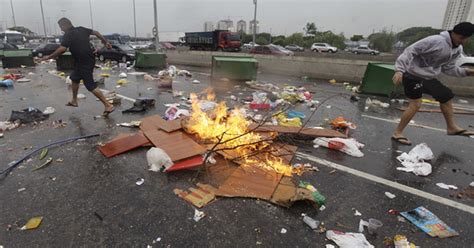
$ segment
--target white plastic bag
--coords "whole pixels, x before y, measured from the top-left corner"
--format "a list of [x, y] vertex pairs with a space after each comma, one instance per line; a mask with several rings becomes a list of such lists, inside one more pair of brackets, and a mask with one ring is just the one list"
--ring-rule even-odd
[[365, 146], [365, 145], [359, 142], [352, 138], [347, 139], [339, 138], [316, 138], [313, 142], [315, 146], [316, 149], [318, 145], [319, 146], [323, 146], [330, 149], [338, 150], [352, 156], [357, 157], [362, 157], [365, 155], [359, 150]]
[[127, 74], [123, 72], [119, 74], [119, 78], [127, 78]]
[[363, 234], [359, 233], [346, 233], [338, 231], [328, 230], [326, 233], [326, 238], [333, 241], [334, 242], [341, 248], [375, 248], [374, 246], [369, 243]]
[[424, 161], [434, 159], [434, 155], [431, 149], [427, 145], [426, 143], [421, 143], [416, 146], [408, 153], [403, 153], [396, 158], [405, 167], [397, 167], [397, 170], [408, 172], [412, 172], [416, 175], [421, 176], [428, 176], [432, 171], [432, 165]]
[[51, 107], [47, 107], [43, 112], [43, 114], [51, 114], [55, 113], [55, 108]]
[[171, 159], [166, 152], [159, 148], [155, 147], [153, 147], [147, 152], [146, 156], [148, 164], [150, 167], [149, 171], [152, 171], [157, 172], [161, 170], [165, 171], [173, 165], [173, 163]]

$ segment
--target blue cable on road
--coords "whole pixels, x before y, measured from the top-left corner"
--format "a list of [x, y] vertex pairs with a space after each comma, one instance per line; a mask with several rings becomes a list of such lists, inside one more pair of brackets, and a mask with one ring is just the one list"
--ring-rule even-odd
[[57, 141], [53, 143], [48, 144], [38, 148], [32, 151], [19, 160], [15, 161], [12, 163], [10, 163], [9, 167], [0, 172], [0, 175], [6, 174], [10, 172], [22, 162], [27, 159], [32, 155], [45, 148], [47, 148], [67, 143], [81, 139], [85, 139], [99, 136], [99, 134], [94, 134], [92, 135], [88, 135], [84, 136], [74, 137], [68, 139]]

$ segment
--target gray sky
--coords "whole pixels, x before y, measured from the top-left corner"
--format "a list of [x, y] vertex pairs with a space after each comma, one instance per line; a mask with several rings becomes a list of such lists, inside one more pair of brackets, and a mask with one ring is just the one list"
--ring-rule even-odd
[[[276, 34], [290, 34], [294, 32], [301, 32], [306, 22], [315, 22], [319, 30], [331, 30], [338, 33], [344, 32], [346, 36], [357, 34], [367, 35], [384, 28], [388, 30], [399, 31], [411, 26], [430, 26], [440, 28], [448, 0], [258, 0], [258, 19], [260, 23], [260, 31]], [[253, 18], [253, 5], [252, 0], [158, 0], [158, 13], [159, 31], [202, 31], [204, 21], [217, 21], [229, 17], [235, 22], [241, 19], [249, 21]], [[104, 33], [118, 32], [133, 35], [133, 0], [92, 0], [94, 29]], [[43, 0], [48, 34], [52, 32], [59, 32], [55, 21], [62, 16], [61, 10], [65, 10], [65, 16], [71, 19], [75, 25], [90, 27], [89, 0]], [[43, 33], [39, 0], [13, 0], [17, 25], [26, 26], [36, 32]], [[137, 22], [137, 32], [139, 36], [145, 36], [150, 33], [153, 26], [153, 0], [136, 0]], [[5, 27], [6, 22], [10, 27], [13, 23], [10, 5], [10, 0], [0, 0], [0, 25]]]

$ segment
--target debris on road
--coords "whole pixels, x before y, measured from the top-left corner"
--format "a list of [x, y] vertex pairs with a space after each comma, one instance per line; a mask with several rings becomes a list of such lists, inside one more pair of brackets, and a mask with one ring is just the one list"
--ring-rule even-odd
[[393, 199], [397, 196], [396, 195], [389, 192], [385, 192], [385, 196], [386, 196], [391, 199]]
[[359, 142], [352, 138], [345, 139], [339, 138], [316, 138], [313, 142], [316, 149], [320, 146], [321, 146], [334, 150], [338, 150], [347, 154], [354, 157], [362, 157], [365, 155], [359, 150], [365, 146], [365, 145]]
[[452, 189], [457, 190], [458, 188], [458, 187], [454, 185], [450, 185], [443, 183], [436, 183], [437, 186], [443, 189], [448, 189], [446, 190]]
[[43, 112], [43, 114], [48, 115], [55, 113], [56, 109], [55, 111], [55, 108], [51, 107], [47, 107]]
[[196, 209], [195, 210], [195, 211], [193, 219], [195, 222], [199, 222], [200, 220], [206, 216], [205, 213]]
[[404, 167], [397, 167], [397, 170], [408, 172], [412, 172], [416, 175], [421, 176], [427, 176], [432, 173], [432, 169], [431, 164], [424, 162], [430, 160], [434, 158], [434, 154], [433, 153], [426, 143], [421, 143], [416, 146], [408, 153], [403, 153], [396, 158]]
[[328, 230], [326, 233], [326, 238], [334, 242], [341, 248], [375, 248], [374, 246], [369, 243], [364, 235], [360, 233], [353, 233], [347, 232], [347, 233], [339, 231], [333, 230]]
[[146, 181], [142, 178], [138, 178], [136, 182], [134, 183], [138, 186], [140, 186]]
[[215, 194], [212, 192], [208, 190], [206, 185], [201, 184], [197, 183], [198, 188], [189, 188], [189, 192], [179, 189], [174, 189], [173, 192], [181, 198], [192, 204], [196, 207], [201, 208], [207, 205], [215, 200]]
[[43, 219], [43, 217], [41, 216], [37, 217], [35, 217], [28, 220], [28, 222], [19, 230], [31, 230], [35, 229], [39, 227]]
[[127, 122], [117, 124], [115, 125], [122, 127], [132, 127], [137, 128], [141, 125], [141, 121], [133, 121], [126, 123]]
[[35, 171], [43, 168], [50, 164], [53, 160], [52, 156], [51, 158], [50, 156], [45, 162], [37, 167], [33, 168], [32, 172], [33, 171]]
[[432, 237], [446, 238], [456, 236], [460, 234], [447, 225], [442, 221], [435, 215], [427, 209], [422, 206], [417, 208], [409, 211], [401, 212], [400, 214], [419, 228]]
[[160, 171], [163, 172], [170, 168], [173, 164], [172, 160], [171, 159], [165, 151], [157, 147], [152, 147], [146, 154], [147, 162], [150, 167], [150, 171], [156, 172]]
[[402, 235], [395, 235], [393, 239], [394, 246], [396, 246], [393, 248], [416, 248], [417, 246], [415, 244], [408, 242], [408, 240], [406, 236]]
[[39, 157], [40, 160], [43, 160], [47, 155], [49, 150], [46, 148], [44, 148], [41, 152], [40, 156]]
[[280, 233], [282, 234], [286, 234], [287, 233], [287, 229], [283, 228], [281, 228]]
[[318, 228], [320, 224], [320, 221], [318, 221], [306, 215], [303, 218], [304, 223], [306, 223], [310, 228], [314, 230]]
[[32, 107], [29, 107], [19, 111], [12, 110], [10, 118], [9, 121], [11, 122], [15, 122], [17, 121], [23, 124], [42, 121], [46, 120], [49, 116], [48, 114], [44, 114], [43, 112], [36, 108]]

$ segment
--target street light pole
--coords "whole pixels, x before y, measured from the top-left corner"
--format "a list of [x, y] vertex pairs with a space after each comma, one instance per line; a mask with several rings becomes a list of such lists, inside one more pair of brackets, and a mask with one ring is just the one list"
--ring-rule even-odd
[[255, 46], [256, 43], [256, 29], [257, 25], [256, 21], [257, 11], [257, 0], [253, 0], [255, 6], [254, 11], [253, 33], [253, 42]]
[[92, 9], [91, 0], [89, 0], [89, 5], [90, 15], [91, 29], [94, 29], [93, 20]]
[[137, 36], [136, 25], [136, 11], [135, 4], [135, 0], [133, 0], [133, 8], [134, 24], [134, 35], [135, 41], [137, 40]]
[[13, 19], [13, 23], [16, 28], [16, 21], [14, 11], [12, 0], [10, 0], [12, 15]]
[[157, 9], [157, 4], [156, 0], [153, 0], [154, 6], [154, 26], [155, 24], [154, 30], [155, 36], [155, 51], [158, 52], [159, 48], [159, 44], [158, 27]]
[[45, 44], [47, 41], [46, 26], [44, 15], [43, 4], [42, 5], [42, 0], [40, 0], [40, 4], [42, 17], [43, 26], [45, 39]]

